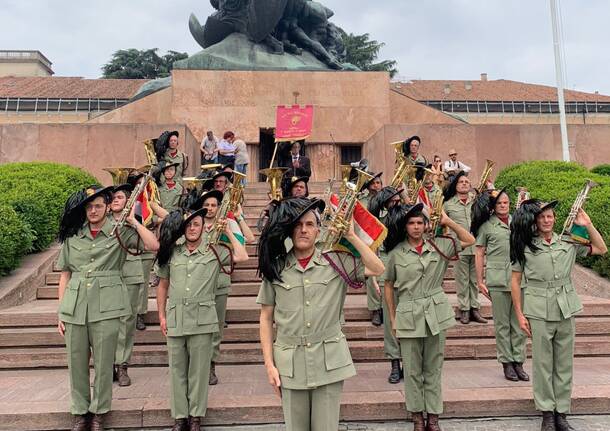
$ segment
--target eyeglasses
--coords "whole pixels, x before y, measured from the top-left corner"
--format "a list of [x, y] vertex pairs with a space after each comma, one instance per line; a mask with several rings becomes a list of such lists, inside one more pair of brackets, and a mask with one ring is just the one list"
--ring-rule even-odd
[[448, 155], [450, 156], [457, 156], [457, 153], [452, 153], [450, 154]]

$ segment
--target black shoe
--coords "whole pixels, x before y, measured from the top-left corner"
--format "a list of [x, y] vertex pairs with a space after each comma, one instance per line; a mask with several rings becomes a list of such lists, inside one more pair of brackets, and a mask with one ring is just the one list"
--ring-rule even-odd
[[382, 325], [381, 310], [375, 310], [371, 312], [371, 323], [375, 326], [380, 326]]
[[474, 309], [474, 308], [470, 310], [471, 318], [471, 320], [477, 323], [486, 324], [487, 322], [487, 320], [481, 316], [479, 309]]
[[113, 365], [113, 382], [117, 382], [118, 380], [118, 378], [117, 365]]
[[123, 387], [132, 385], [131, 384], [131, 380], [128, 374], [128, 364], [126, 363], [122, 363], [124, 364], [119, 365], [117, 370], [118, 380], [119, 386]]
[[391, 360], [391, 371], [388, 378], [388, 382], [392, 384], [396, 384], [400, 382], [401, 377], [401, 373], [400, 360], [396, 359], [392, 359], [394, 360]]
[[555, 422], [555, 429], [558, 431], [575, 431], [575, 429], [571, 426], [567, 420], [566, 415], [565, 413], [561, 413], [555, 412], [554, 416]]
[[172, 427], [171, 431], [187, 431], [187, 430], [189, 426], [188, 421], [185, 417], [181, 419], [176, 419], [175, 422], [174, 426]]
[[555, 425], [555, 417], [554, 412], [550, 411], [543, 411], [542, 414], [543, 414], [543, 418], [541, 426], [541, 431], [557, 431], [557, 429]]
[[520, 381], [529, 381], [530, 379], [529, 375], [527, 374], [523, 368], [523, 364], [522, 363], [518, 363], [514, 362], [513, 365], [515, 371]]
[[468, 310], [462, 310], [460, 313], [460, 322], [463, 324], [469, 324], [470, 320], [470, 311]]
[[215, 363], [213, 362], [211, 362], [209, 378], [209, 385], [217, 385], [219, 380], [215, 372]]
[[144, 320], [144, 316], [143, 314], [139, 314], [137, 315], [136, 324], [136, 329], [139, 330], [144, 330], [146, 329], [146, 325]]
[[519, 381], [518, 375], [517, 374], [512, 363], [503, 363], [502, 366], [503, 364], [504, 375], [507, 380], [515, 382]]

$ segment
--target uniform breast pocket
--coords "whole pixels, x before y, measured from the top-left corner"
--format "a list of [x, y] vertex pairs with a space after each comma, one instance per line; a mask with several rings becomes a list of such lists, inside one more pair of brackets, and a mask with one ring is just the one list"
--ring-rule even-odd
[[123, 286], [121, 278], [117, 276], [112, 276], [98, 279], [99, 286], [100, 308], [100, 312], [107, 312], [125, 309], [125, 298], [123, 290]]
[[396, 311], [395, 325], [397, 330], [415, 330], [414, 305], [413, 301], [406, 301], [398, 304]]
[[504, 287], [508, 286], [509, 280], [508, 266], [503, 263], [492, 262], [488, 262], [486, 266], [486, 270], [485, 274], [486, 282], [487, 286], [494, 287]]
[[166, 308], [166, 322], [167, 328], [176, 328], [177, 326], [176, 304], [173, 305], [168, 305]]
[[71, 280], [65, 290], [62, 299], [59, 309], [59, 313], [71, 316], [73, 315], [77, 303], [79, 290], [79, 282], [77, 281]]
[[344, 334], [342, 334], [336, 337], [328, 339], [324, 341], [324, 353], [326, 370], [329, 371], [347, 366], [352, 364], [352, 360], [347, 341]]
[[302, 304], [302, 286], [297, 286], [290, 283], [276, 282], [273, 285], [276, 295], [276, 307], [288, 311], [295, 311], [299, 310]]
[[452, 307], [449, 302], [448, 298], [444, 292], [440, 292], [435, 294], [432, 298], [434, 305], [438, 323], [441, 324], [449, 320], [452, 321], [455, 319], [455, 314]]
[[527, 287], [524, 289], [523, 310], [524, 316], [542, 319], [547, 319], [547, 294], [546, 289], [540, 288]]
[[218, 320], [214, 301], [207, 301], [205, 302], [199, 302], [198, 307], [197, 317], [197, 321], [198, 325], [204, 325], [217, 324]]
[[395, 268], [396, 270], [396, 281], [399, 282], [404, 281], [415, 278], [419, 278], [423, 271], [422, 265], [418, 263], [397, 263]]
[[281, 377], [282, 376], [292, 378], [294, 374], [294, 354], [297, 347], [289, 345], [284, 345], [275, 343], [273, 346], [273, 350], [274, 362], [277, 369]]
[[565, 287], [566, 297], [569, 311], [572, 315], [578, 313], [583, 310], [582, 303], [574, 287], [570, 283], [570, 285]]

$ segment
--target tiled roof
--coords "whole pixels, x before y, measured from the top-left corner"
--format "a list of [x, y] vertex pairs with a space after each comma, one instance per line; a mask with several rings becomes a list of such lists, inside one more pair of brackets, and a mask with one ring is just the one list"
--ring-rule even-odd
[[[532, 84], [508, 80], [501, 79], [497, 80], [414, 80], [406, 82], [396, 82], [391, 84], [393, 89], [407, 96], [419, 101], [546, 101], [557, 101], [557, 92], [556, 87]], [[596, 102], [610, 102], [610, 96], [569, 90], [565, 90], [565, 102]]]
[[143, 79], [86, 79], [78, 77], [12, 77], [0, 77], [0, 97], [23, 98], [55, 98], [74, 99], [78, 98], [125, 99], [131, 98], [140, 87], [149, 80]]

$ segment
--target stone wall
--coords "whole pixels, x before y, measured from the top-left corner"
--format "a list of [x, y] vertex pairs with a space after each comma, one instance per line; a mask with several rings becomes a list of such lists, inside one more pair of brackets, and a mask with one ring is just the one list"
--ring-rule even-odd
[[138, 167], [147, 163], [142, 142], [148, 139], [156, 137], [164, 130], [179, 130], [180, 136], [181, 150], [186, 152], [191, 161], [189, 170], [190, 176], [199, 171], [199, 144], [185, 125], [169, 124], [148, 125], [144, 124], [88, 124], [22, 124], [0, 125], [0, 163], [34, 161], [49, 161], [65, 163], [85, 169], [105, 184], [111, 184], [111, 176], [101, 169], [107, 167]]

